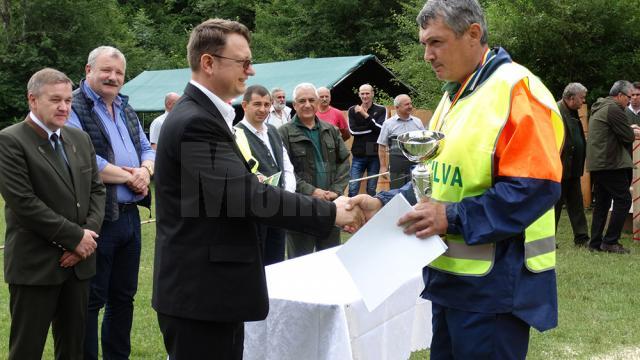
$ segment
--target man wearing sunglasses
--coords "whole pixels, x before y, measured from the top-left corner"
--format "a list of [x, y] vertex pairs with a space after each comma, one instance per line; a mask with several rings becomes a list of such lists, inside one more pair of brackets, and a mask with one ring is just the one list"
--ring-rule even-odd
[[[629, 104], [633, 87], [631, 83], [625, 80], [619, 80], [614, 83], [607, 98], [599, 98], [592, 106], [589, 124], [589, 136], [587, 140], [587, 170], [591, 172], [595, 202], [593, 214], [589, 249], [593, 251], [602, 251], [620, 254], [630, 253], [619, 242], [620, 235], [631, 204], [631, 195], [629, 190], [633, 165], [631, 154], [631, 147], [634, 140], [634, 131], [630, 125], [624, 111]], [[610, 220], [605, 234], [605, 226], [610, 205], [613, 199], [613, 205]]]

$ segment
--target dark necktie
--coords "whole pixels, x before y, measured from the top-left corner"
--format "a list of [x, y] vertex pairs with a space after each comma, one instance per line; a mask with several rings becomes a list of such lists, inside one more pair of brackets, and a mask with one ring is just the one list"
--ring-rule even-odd
[[53, 133], [50, 138], [54, 143], [54, 149], [56, 153], [56, 158], [59, 167], [65, 171], [70, 175], [70, 171], [67, 160], [66, 155], [64, 152], [63, 144], [61, 142], [59, 136], [55, 133]]

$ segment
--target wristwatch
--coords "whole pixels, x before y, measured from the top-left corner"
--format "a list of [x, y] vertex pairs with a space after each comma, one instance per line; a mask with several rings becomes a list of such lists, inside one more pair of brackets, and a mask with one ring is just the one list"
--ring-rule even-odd
[[149, 172], [149, 176], [152, 177], [154, 174], [153, 168], [149, 165], [148, 164], [144, 164], [140, 166], [144, 168]]

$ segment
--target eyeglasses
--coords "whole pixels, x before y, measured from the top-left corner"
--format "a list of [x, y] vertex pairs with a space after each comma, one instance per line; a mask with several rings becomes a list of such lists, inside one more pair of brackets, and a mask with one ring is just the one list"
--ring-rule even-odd
[[252, 59], [236, 59], [223, 56], [216, 54], [210, 54], [211, 56], [219, 58], [224, 59], [230, 60], [235, 62], [241, 64], [244, 70], [247, 70], [253, 63]]
[[631, 95], [629, 95], [623, 92], [620, 93], [628, 98], [631, 98]]

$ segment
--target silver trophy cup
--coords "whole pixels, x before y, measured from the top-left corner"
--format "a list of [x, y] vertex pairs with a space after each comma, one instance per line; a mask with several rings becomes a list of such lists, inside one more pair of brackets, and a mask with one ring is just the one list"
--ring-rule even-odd
[[411, 161], [418, 164], [412, 171], [412, 181], [415, 194], [418, 201], [423, 198], [431, 198], [432, 184], [431, 169], [426, 166], [425, 162], [437, 156], [442, 145], [444, 134], [440, 132], [425, 130], [417, 130], [404, 133], [398, 136], [397, 139], [400, 148], [406, 158]]

